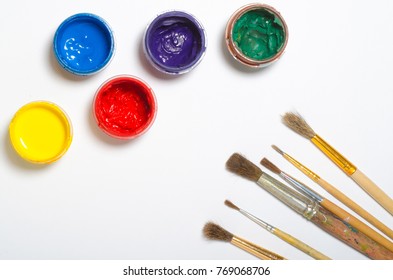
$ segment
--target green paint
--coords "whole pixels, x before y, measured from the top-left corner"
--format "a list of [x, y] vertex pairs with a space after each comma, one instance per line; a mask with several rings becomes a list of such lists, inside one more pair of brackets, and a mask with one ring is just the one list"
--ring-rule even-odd
[[348, 223], [349, 222], [344, 221], [343, 222], [352, 232], [357, 233], [359, 232], [358, 229], [355, 228]]
[[279, 18], [270, 12], [264, 9], [250, 10], [244, 14], [235, 22], [232, 34], [233, 41], [243, 54], [252, 59], [257, 60], [265, 60], [270, 58], [277, 54], [283, 46], [285, 41], [285, 35], [283, 25]]
[[369, 246], [365, 244], [360, 244], [360, 248], [364, 253], [367, 249], [368, 251]]

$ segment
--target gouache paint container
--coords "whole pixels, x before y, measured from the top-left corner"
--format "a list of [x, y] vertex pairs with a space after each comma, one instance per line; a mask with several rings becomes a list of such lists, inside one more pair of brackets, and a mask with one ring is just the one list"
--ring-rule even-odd
[[73, 134], [71, 122], [67, 115], [60, 107], [53, 103], [45, 101], [34, 101], [23, 106], [16, 112], [9, 126], [9, 132], [11, 143], [17, 153], [24, 159], [32, 163], [45, 164], [51, 163], [61, 158], [71, 145]]
[[151, 126], [155, 120], [157, 109], [157, 104], [155, 95], [152, 89], [143, 81], [137, 77], [126, 75], [122, 75], [113, 77], [102, 84], [96, 92], [93, 103], [93, 113], [98, 126], [105, 133], [112, 137], [120, 139], [133, 139], [145, 133]]
[[143, 43], [144, 52], [149, 62], [158, 70], [164, 73], [177, 75], [186, 73], [195, 68], [200, 63], [204, 56], [207, 45], [207, 40], [205, 30], [199, 21], [191, 14], [181, 11], [169, 11], [158, 15], [148, 26], [144, 34]]
[[228, 49], [230, 53], [236, 60], [245, 65], [254, 68], [267, 66], [278, 60], [282, 55], [286, 47], [288, 40], [288, 28], [282, 16], [273, 7], [263, 4], [255, 3], [246, 5], [237, 10], [230, 18], [227, 24], [225, 34], [225, 38]]
[[54, 55], [61, 66], [66, 70], [76, 75], [80, 75], [84, 76], [94, 74], [104, 69], [112, 59], [115, 49], [115, 43], [113, 33], [108, 24], [100, 17], [96, 15], [88, 13], [81, 13], [71, 16], [62, 22], [55, 33], [53, 43]]

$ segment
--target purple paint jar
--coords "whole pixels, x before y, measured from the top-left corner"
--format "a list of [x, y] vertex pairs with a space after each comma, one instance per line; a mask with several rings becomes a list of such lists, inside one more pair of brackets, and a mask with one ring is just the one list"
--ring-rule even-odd
[[148, 26], [145, 32], [143, 40], [143, 45], [145, 54], [149, 62], [158, 70], [165, 73], [174, 75], [186, 73], [196, 67], [202, 59], [205, 53], [207, 45], [207, 40], [205, 31], [203, 27], [195, 17], [188, 13], [180, 11], [169, 11], [158, 15]]

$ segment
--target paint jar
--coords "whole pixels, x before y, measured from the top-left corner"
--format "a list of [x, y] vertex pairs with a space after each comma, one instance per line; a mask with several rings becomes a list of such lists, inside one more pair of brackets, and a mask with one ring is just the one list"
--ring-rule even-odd
[[265, 4], [254, 3], [246, 5], [237, 10], [230, 18], [226, 26], [225, 37], [227, 46], [230, 53], [236, 60], [245, 65], [254, 68], [267, 66], [278, 60], [282, 55], [286, 47], [288, 40], [288, 28], [282, 16], [272, 7]]
[[61, 66], [66, 70], [76, 75], [86, 76], [94, 74], [104, 69], [111, 60], [114, 54], [115, 44], [113, 33], [107, 22], [100, 17], [90, 13], [81, 13], [71, 16], [62, 22], [55, 33], [53, 43], [54, 55]]
[[143, 81], [136, 77], [128, 75], [120, 75], [111, 78], [102, 84], [96, 92], [93, 103], [93, 114], [99, 128], [108, 135], [120, 139], [133, 139], [145, 133], [151, 126], [155, 120], [157, 109], [157, 104], [155, 95], [152, 89]]
[[60, 107], [53, 103], [45, 101], [34, 101], [23, 106], [16, 112], [9, 126], [9, 132], [11, 143], [17, 153], [24, 159], [32, 163], [43, 164], [49, 164], [61, 158], [69, 148], [71, 144], [73, 136], [72, 124], [66, 113]]
[[201, 61], [205, 53], [207, 45], [207, 40], [205, 30], [199, 21], [191, 14], [181, 11], [169, 11], [158, 15], [148, 26], [144, 33], [143, 46], [145, 54], [149, 62], [158, 70], [164, 73], [176, 75], [186, 73], [195, 68]]

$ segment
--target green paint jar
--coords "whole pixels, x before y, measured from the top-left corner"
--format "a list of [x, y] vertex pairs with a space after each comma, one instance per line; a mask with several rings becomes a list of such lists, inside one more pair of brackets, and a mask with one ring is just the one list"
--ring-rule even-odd
[[286, 24], [280, 13], [276, 11], [273, 7], [263, 4], [255, 3], [257, 4], [249, 4], [238, 9], [230, 18], [225, 31], [226, 43], [229, 51], [234, 58], [246, 66], [254, 67], [264, 67], [269, 65], [279, 59], [282, 55], [286, 47], [288, 39], [288, 29]]

